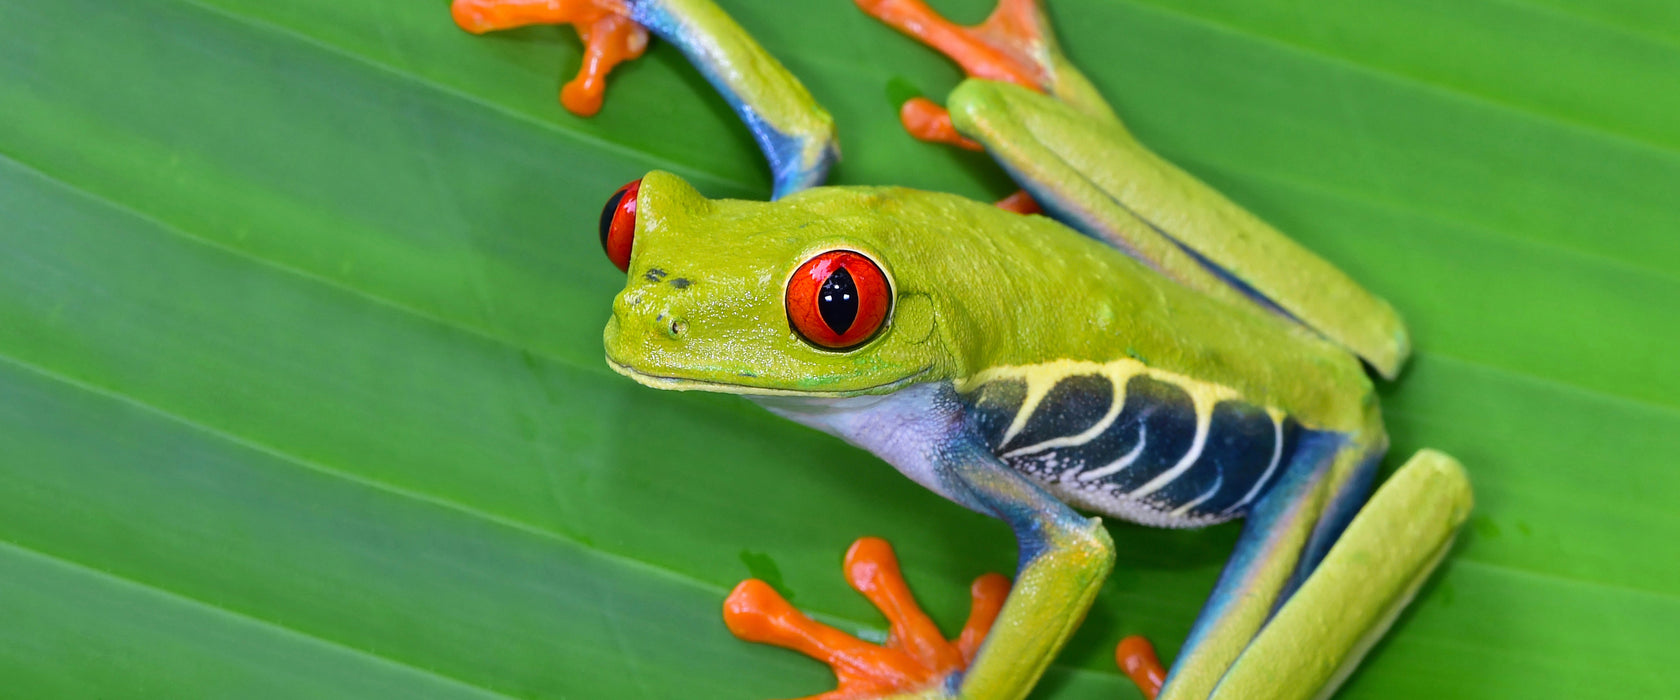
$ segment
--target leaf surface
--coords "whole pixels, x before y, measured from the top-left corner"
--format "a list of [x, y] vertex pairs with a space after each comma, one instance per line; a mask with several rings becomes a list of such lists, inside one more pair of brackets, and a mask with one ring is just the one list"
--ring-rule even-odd
[[[743, 126], [669, 45], [616, 72], [602, 114], [586, 121], [560, 111], [554, 94], [581, 54], [571, 32], [541, 27], [475, 39], [452, 26], [445, 1], [63, 0], [0, 7], [0, 492], [0, 680], [18, 697], [263, 697], [762, 698], [816, 693], [830, 686], [827, 670], [793, 654], [734, 641], [717, 618], [721, 598], [736, 581], [774, 566], [798, 605], [843, 628], [881, 635], [882, 620], [840, 580], [839, 553], [861, 533], [891, 538], [923, 603], [953, 629], [965, 612], [968, 579], [1013, 565], [1006, 529], [926, 493], [868, 455], [728, 397], [652, 392], [613, 375], [601, 360], [600, 331], [622, 278], [598, 252], [594, 221], [607, 194], [651, 168], [674, 170], [711, 196], [764, 197], [768, 178]], [[1680, 557], [1680, 469], [1680, 208], [1680, 13], [1657, 1], [1483, 0], [1305, 5], [1276, 0], [1050, 0], [1067, 52], [1100, 84], [1143, 140], [1334, 261], [1403, 311], [1420, 351], [1404, 378], [1384, 390], [1394, 463], [1425, 445], [1459, 456], [1478, 487], [1478, 509], [1454, 557], [1341, 695], [1346, 698], [1665, 697], [1680, 694]], [[915, 143], [898, 131], [888, 85], [910, 85], [938, 98], [958, 80], [956, 70], [842, 2], [735, 2], [721, 3], [836, 114], [846, 155], [837, 182], [900, 184], [995, 199], [1011, 187], [983, 157]], [[1171, 533], [1115, 524], [1121, 559], [1091, 616], [1035, 698], [1134, 698], [1111, 664], [1112, 644], [1125, 633], [1147, 633], [1172, 655], [1235, 539], [1235, 527]], [[987, 11], [978, 0], [937, 5], [969, 22]]]

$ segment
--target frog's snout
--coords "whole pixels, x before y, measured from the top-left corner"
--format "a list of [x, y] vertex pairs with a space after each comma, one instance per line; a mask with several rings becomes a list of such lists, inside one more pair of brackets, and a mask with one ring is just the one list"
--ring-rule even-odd
[[621, 329], [657, 337], [662, 337], [672, 340], [682, 340], [688, 330], [686, 315], [668, 304], [658, 303], [647, 303], [634, 292], [627, 292], [620, 295], [619, 300], [615, 305], [614, 315]]
[[[681, 292], [689, 286], [690, 282], [681, 278], [670, 279], [661, 271], [653, 270], [644, 276], [651, 285], [638, 285], [626, 288], [614, 300], [614, 316], [622, 330], [657, 338], [679, 341], [684, 339], [689, 330], [688, 315]], [[675, 287], [674, 291], [661, 288], [649, 288], [654, 285]]]

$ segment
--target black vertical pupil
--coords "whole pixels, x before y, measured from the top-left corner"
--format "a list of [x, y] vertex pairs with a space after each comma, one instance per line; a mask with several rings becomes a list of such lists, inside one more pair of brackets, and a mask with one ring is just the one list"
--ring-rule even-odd
[[599, 230], [601, 243], [603, 250], [607, 250], [610, 229], [615, 215], [620, 204], [626, 193], [624, 188], [619, 188], [609, 199], [601, 214]]
[[858, 294], [853, 278], [845, 268], [839, 268], [824, 281], [818, 297], [818, 310], [825, 323], [837, 334], [844, 334], [854, 323], [859, 308]]

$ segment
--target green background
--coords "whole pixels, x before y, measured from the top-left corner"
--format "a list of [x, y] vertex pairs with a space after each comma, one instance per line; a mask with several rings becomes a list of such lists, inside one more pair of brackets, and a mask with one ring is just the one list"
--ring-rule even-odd
[[[601, 115], [586, 121], [562, 112], [554, 96], [581, 53], [572, 31], [545, 27], [474, 39], [454, 28], [442, 0], [60, 0], [0, 5], [0, 696], [770, 698], [829, 689], [828, 670], [795, 654], [733, 641], [718, 618], [722, 595], [749, 573], [778, 577], [798, 605], [843, 628], [879, 634], [882, 621], [839, 577], [840, 552], [861, 533], [890, 537], [923, 601], [951, 629], [964, 617], [968, 579], [1013, 564], [1007, 530], [927, 494], [870, 456], [729, 397], [652, 392], [610, 373], [601, 359], [600, 330], [622, 277], [599, 253], [595, 218], [612, 189], [652, 168], [672, 169], [712, 196], [764, 197], [768, 178], [744, 128], [669, 45], [618, 71]], [[1397, 460], [1424, 445], [1455, 453], [1470, 469], [1480, 503], [1454, 557], [1341, 695], [1346, 698], [1680, 697], [1680, 362], [1680, 6], [1665, 0], [1196, 1], [1052, 0], [1065, 45], [1145, 141], [1346, 269], [1403, 311], [1420, 349], [1402, 380], [1383, 389]], [[838, 118], [845, 155], [838, 182], [903, 184], [993, 199], [1010, 188], [984, 157], [913, 142], [898, 131], [889, 94], [909, 85], [938, 98], [958, 77], [941, 59], [860, 15], [848, 2], [722, 1]], [[1088, 623], [1050, 673], [1038, 698], [1135, 698], [1109, 656], [1120, 635], [1142, 631], [1174, 652], [1237, 533], [1233, 526], [1179, 533], [1113, 525], [1120, 560]], [[984, 16], [985, 0], [934, 3], [965, 22]]]

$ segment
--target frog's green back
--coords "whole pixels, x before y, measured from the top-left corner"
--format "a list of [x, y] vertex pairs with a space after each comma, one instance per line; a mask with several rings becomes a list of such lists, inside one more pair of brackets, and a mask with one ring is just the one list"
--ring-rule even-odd
[[1233, 304], [1182, 286], [1112, 248], [1041, 216], [1022, 216], [956, 196], [897, 188], [842, 188], [812, 192], [812, 204], [861, 206], [870, 213], [856, 233], [890, 254], [902, 295], [927, 294], [934, 302], [940, 332], [955, 361], [955, 378], [965, 378], [992, 368], [1071, 360], [1103, 363], [1130, 357], [1154, 368], [1235, 389], [1254, 403], [1279, 407], [1309, 424], [1327, 428], [1350, 427], [1363, 414], [1370, 384], [1355, 357], [1311, 331], [1245, 304]]

